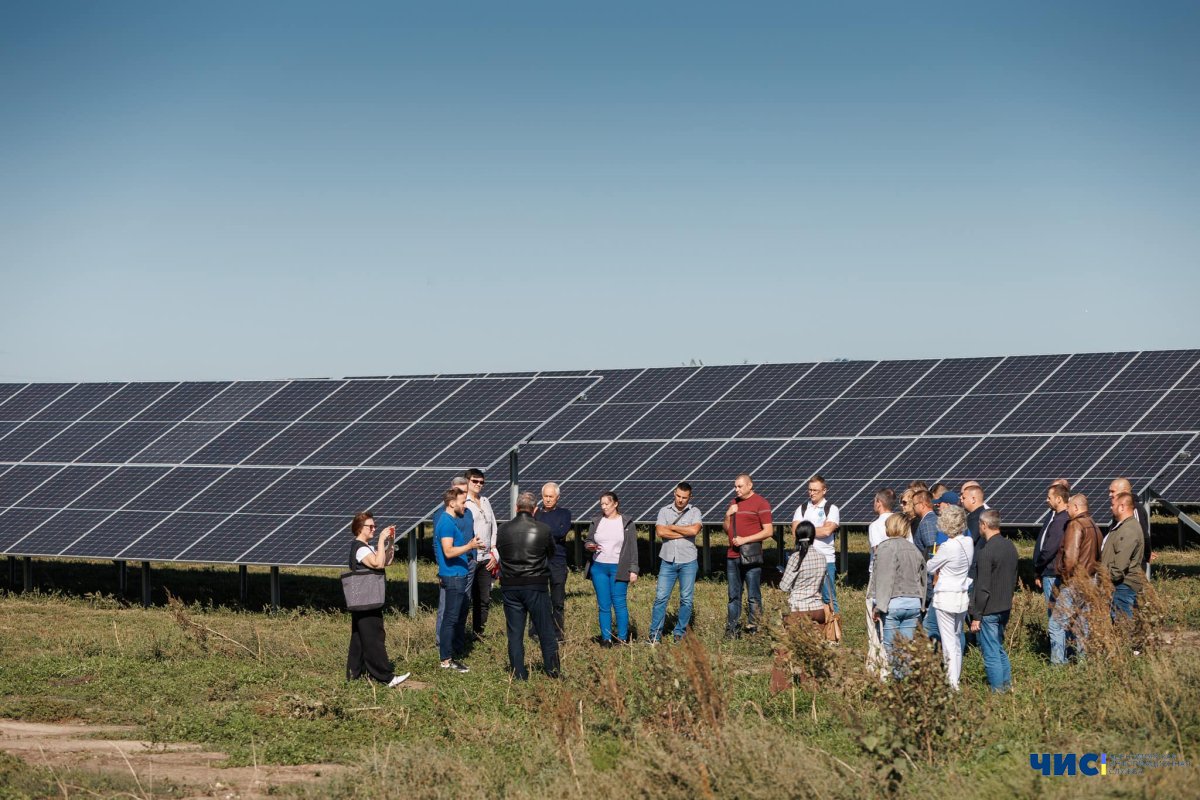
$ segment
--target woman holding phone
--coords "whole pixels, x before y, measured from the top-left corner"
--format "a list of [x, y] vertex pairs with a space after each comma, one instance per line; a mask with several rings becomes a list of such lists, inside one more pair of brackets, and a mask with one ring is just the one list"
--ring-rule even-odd
[[[411, 673], [396, 675], [386, 652], [382, 608], [351, 612], [352, 628], [347, 664], [347, 680], [356, 680], [366, 673], [373, 679], [390, 687], [396, 687], [409, 678]], [[354, 516], [350, 527], [354, 537], [351, 543], [349, 565], [351, 571], [383, 570], [391, 563], [394, 553], [395, 525], [385, 528], [373, 548], [369, 541], [375, 536], [376, 526], [372, 512], [362, 511]]]
[[629, 640], [629, 619], [627, 601], [628, 586], [636, 581], [640, 573], [636, 530], [633, 518], [620, 513], [619, 500], [615, 492], [609, 491], [601, 495], [600, 502], [601, 515], [592, 518], [584, 547], [592, 555], [584, 574], [593, 581], [596, 594], [602, 647], [612, 647], [612, 621], [615, 614], [618, 641], [628, 644]]

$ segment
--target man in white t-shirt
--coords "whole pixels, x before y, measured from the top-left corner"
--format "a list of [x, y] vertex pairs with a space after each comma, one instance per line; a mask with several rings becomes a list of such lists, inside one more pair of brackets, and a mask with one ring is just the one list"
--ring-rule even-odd
[[895, 491], [889, 488], [881, 488], [874, 495], [873, 510], [877, 514], [877, 518], [869, 524], [868, 532], [870, 553], [869, 562], [869, 573], [873, 572], [876, 548], [887, 538], [885, 527], [885, 521], [893, 513], [895, 504]]
[[793, 519], [792, 532], [794, 538], [797, 525], [800, 521], [807, 519], [816, 527], [816, 537], [812, 546], [825, 558], [827, 575], [822, 587], [822, 600], [830, 605], [834, 611], [839, 611], [836, 596], [836, 562], [835, 535], [840, 523], [840, 510], [826, 499], [827, 485], [825, 479], [819, 475], [814, 475], [808, 482], [809, 501], [797, 508]]

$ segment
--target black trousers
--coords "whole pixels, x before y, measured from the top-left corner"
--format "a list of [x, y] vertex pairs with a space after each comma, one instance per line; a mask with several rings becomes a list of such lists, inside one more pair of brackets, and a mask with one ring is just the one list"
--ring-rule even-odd
[[472, 630], [477, 634], [484, 633], [489, 614], [491, 602], [491, 592], [494, 581], [492, 574], [487, 570], [485, 561], [477, 561], [474, 571], [472, 583], [468, 588], [468, 593], [470, 597], [472, 613]]
[[352, 628], [347, 663], [347, 680], [355, 680], [362, 676], [364, 671], [377, 681], [384, 683], [390, 682], [394, 676], [393, 667], [386, 653], [382, 608], [368, 611], [351, 611]]
[[[550, 563], [551, 576], [550, 581], [550, 601], [553, 624], [559, 643], [565, 642], [565, 607], [566, 585], [569, 570], [565, 562], [561, 564]], [[538, 637], [536, 630], [531, 628], [530, 635], [531, 640], [537, 641]]]
[[517, 680], [528, 680], [528, 671], [524, 662], [525, 656], [524, 636], [527, 619], [531, 620], [538, 637], [543, 659], [543, 667], [547, 675], [557, 678], [560, 672], [557, 639], [554, 633], [550, 605], [550, 597], [546, 586], [508, 586], [502, 588], [510, 669]]

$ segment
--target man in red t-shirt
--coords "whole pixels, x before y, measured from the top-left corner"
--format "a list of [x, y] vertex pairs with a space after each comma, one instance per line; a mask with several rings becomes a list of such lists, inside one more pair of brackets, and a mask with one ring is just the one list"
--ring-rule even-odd
[[750, 549], [745, 546], [770, 538], [773, 532], [771, 508], [766, 499], [754, 492], [750, 474], [742, 473], [735, 480], [735, 497], [731, 499], [724, 521], [724, 528], [730, 539], [730, 546], [727, 552], [728, 610], [726, 638], [738, 637], [743, 589], [747, 597], [747, 633], [757, 632], [761, 612], [762, 545]]

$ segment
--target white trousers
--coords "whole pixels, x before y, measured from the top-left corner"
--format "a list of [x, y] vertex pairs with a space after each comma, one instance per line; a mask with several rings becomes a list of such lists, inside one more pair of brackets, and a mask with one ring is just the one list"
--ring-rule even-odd
[[962, 663], [962, 650], [960, 637], [965, 616], [965, 612], [948, 612], [941, 609], [935, 608], [938, 625], [939, 638], [948, 682], [953, 689], [958, 690]]
[[880, 624], [875, 623], [872, 618], [875, 603], [868, 597], [865, 602], [866, 610], [866, 625], [868, 636], [868, 647], [866, 665], [869, 671], [874, 673], [885, 679], [887, 675], [887, 660], [881, 639]]

